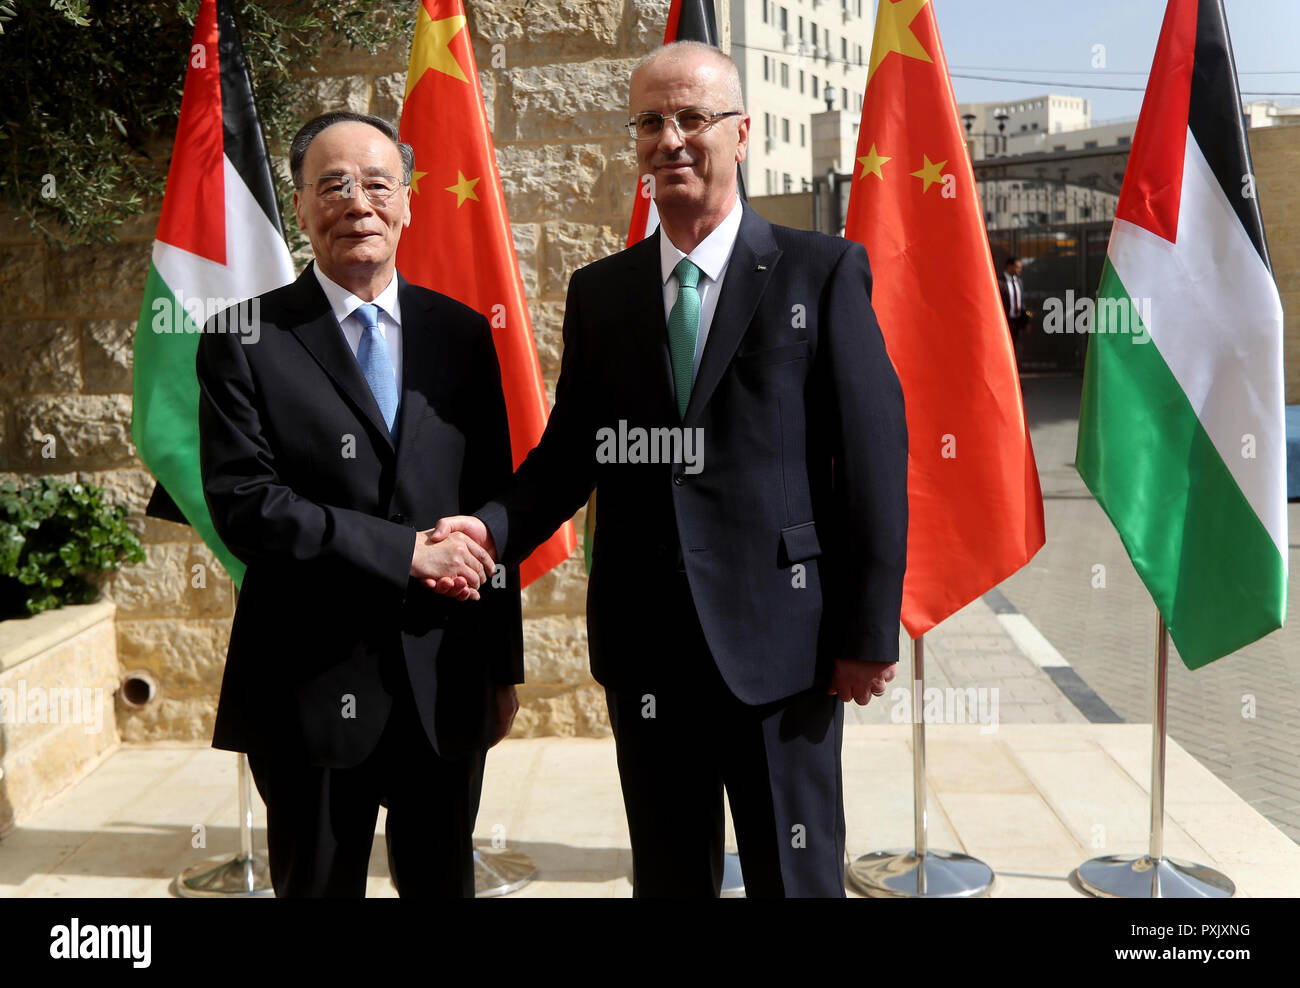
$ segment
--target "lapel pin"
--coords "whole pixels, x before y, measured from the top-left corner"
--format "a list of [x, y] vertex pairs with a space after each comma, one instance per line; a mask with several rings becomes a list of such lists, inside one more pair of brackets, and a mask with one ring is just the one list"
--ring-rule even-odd
[[766, 265], [762, 264], [758, 264], [756, 267], [756, 271], [766, 271]]

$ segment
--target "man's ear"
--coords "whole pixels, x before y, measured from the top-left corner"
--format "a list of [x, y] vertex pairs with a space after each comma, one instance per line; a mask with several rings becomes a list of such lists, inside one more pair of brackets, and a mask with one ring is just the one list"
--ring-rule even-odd
[[303, 220], [302, 209], [302, 202], [299, 190], [295, 189], [293, 195], [293, 205], [296, 219], [300, 228], [305, 231], [306, 226]]
[[743, 162], [747, 156], [749, 127], [751, 118], [747, 115], [740, 120], [738, 127], [738, 134], [739, 142], [737, 147], [736, 158], [737, 163]]

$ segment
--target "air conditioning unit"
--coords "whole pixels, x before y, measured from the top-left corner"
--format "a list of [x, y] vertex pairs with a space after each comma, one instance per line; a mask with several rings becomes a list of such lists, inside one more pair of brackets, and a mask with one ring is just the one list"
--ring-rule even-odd
[[782, 32], [782, 45], [784, 49], [788, 51], [793, 49], [795, 43], [792, 34], [788, 31]]

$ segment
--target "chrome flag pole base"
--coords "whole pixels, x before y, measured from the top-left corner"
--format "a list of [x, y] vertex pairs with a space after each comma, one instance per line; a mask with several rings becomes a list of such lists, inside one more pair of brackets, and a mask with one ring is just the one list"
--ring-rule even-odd
[[936, 898], [987, 897], [995, 877], [992, 869], [981, 861], [960, 852], [928, 850], [920, 857], [914, 850], [876, 851], [859, 857], [848, 868], [848, 880], [854, 889], [869, 897], [909, 898], [913, 897]]
[[1134, 898], [1228, 898], [1235, 894], [1235, 885], [1228, 877], [1210, 867], [1166, 857], [1154, 861], [1149, 855], [1133, 856], [1108, 855], [1090, 859], [1079, 866], [1075, 873], [1079, 885], [1089, 894], [1099, 897]]
[[265, 855], [256, 853], [245, 857], [214, 857], [188, 868], [179, 875], [175, 882], [175, 892], [178, 897], [193, 898], [219, 897], [224, 898], [271, 896], [274, 892], [269, 876], [268, 862]]
[[536, 877], [537, 869], [531, 858], [521, 852], [503, 850], [475, 848], [473, 853], [475, 878], [475, 895], [480, 898], [504, 896], [513, 893], [526, 885]]
[[721, 898], [734, 898], [745, 897], [745, 887], [740, 860], [737, 854], [725, 853], [723, 875], [720, 893]]

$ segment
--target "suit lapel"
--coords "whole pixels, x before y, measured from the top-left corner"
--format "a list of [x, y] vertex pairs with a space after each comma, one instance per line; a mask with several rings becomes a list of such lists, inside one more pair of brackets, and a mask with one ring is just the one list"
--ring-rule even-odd
[[403, 367], [397, 423], [398, 461], [399, 467], [412, 458], [420, 423], [429, 407], [426, 386], [419, 385], [445, 369], [438, 358], [434, 329], [428, 325], [427, 301], [414, 292], [408, 282], [398, 273], [399, 306], [401, 311], [403, 350]]
[[772, 237], [770, 224], [758, 216], [746, 203], [735, 244], [727, 268], [721, 292], [712, 320], [683, 424], [690, 425], [698, 420], [722, 377], [748, 327], [781, 253]]
[[313, 261], [298, 279], [295, 286], [298, 290], [298, 317], [289, 328], [352, 404], [359, 417], [369, 422], [387, 441], [391, 450], [392, 439], [372, 393], [334, 315], [329, 303], [314, 274]]

